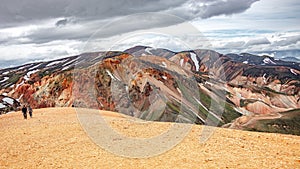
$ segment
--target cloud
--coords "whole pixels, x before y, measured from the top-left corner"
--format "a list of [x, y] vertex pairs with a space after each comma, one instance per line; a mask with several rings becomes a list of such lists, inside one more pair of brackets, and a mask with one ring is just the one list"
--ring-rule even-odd
[[[3, 0], [0, 9], [0, 44], [11, 44], [46, 43], [55, 40], [76, 40], [85, 41], [96, 32], [100, 30], [102, 32], [97, 34], [98, 38], [105, 38], [116, 35], [139, 30], [164, 27], [178, 24], [187, 21], [197, 18], [205, 18], [225, 14], [225, 15], [239, 13], [251, 7], [249, 6], [258, 0], [239, 0], [238, 4], [235, 0], [202, 0], [198, 1], [194, 0], [157, 0], [153, 1], [143, 0], [114, 0], [106, 1], [90, 0], [86, 1], [76, 0], [45, 0], [41, 1], [29, 0], [24, 1], [20, 0]], [[15, 28], [8, 33], [16, 34], [13, 32], [23, 32], [17, 35], [11, 35], [1, 38], [1, 27]]]
[[245, 45], [245, 47], [248, 47], [258, 45], [271, 44], [269, 40], [265, 37], [261, 37], [261, 38], [254, 39], [250, 39]]
[[137, 30], [127, 33], [121, 34], [117, 34], [113, 36], [105, 38], [99, 38], [103, 34], [101, 29], [98, 33], [90, 37], [87, 42], [85, 46], [87, 51], [112, 50], [124, 50], [133, 46], [139, 45], [143, 45], [155, 47], [164, 47], [170, 49], [177, 50], [181, 49], [182, 50], [193, 49], [201, 47], [206, 47], [210, 45], [208, 39], [203, 36], [192, 24], [185, 22], [175, 25], [166, 27], [158, 28], [154, 28], [142, 30]]
[[[293, 51], [293, 57], [300, 57], [299, 49], [300, 45], [299, 41], [300, 39], [300, 32], [298, 31], [281, 32], [267, 31], [259, 30], [261, 31], [251, 30], [246, 30], [242, 31], [236, 30], [233, 31], [224, 29], [224, 30], [209, 31], [208, 33], [204, 32], [204, 35], [208, 34], [212, 45], [211, 49], [216, 50], [221, 53], [240, 53], [244, 52], [249, 53], [273, 53], [276, 51], [278, 51], [274, 57], [280, 58], [282, 56], [288, 54], [285, 52], [278, 52], [281, 51]], [[291, 52], [288, 53], [290, 56]], [[230, 35], [234, 34], [235, 36]]]
[[57, 27], [64, 26], [68, 23], [68, 19], [60, 19], [62, 20], [58, 20], [55, 24]]
[[[23, 22], [30, 22], [53, 18], [66, 18], [70, 17], [87, 20], [103, 20], [137, 13], [150, 12], [162, 12], [175, 15], [187, 20], [194, 19], [199, 17], [204, 18], [225, 14], [226, 15], [243, 12], [250, 7], [252, 3], [256, 2], [258, 0], [202, 0], [198, 1], [194, 0], [163, 0], [165, 1], [157, 0], [152, 1], [146, 0], [112, 0], [108, 1], [90, 0], [85, 1], [79, 0], [45, 0], [41, 1], [31, 0], [2, 0], [0, 8], [0, 27], [12, 25], [17, 25]], [[59, 23], [65, 23], [64, 19]]]
[[283, 40], [275, 41], [274, 44], [278, 46], [285, 46], [289, 45], [296, 44], [300, 41], [300, 35], [298, 35], [294, 36], [284, 37]]
[[0, 46], [1, 59], [0, 60], [0, 68], [6, 67], [9, 66], [15, 66], [20, 64], [34, 61], [49, 60], [65, 57], [74, 55], [79, 54], [81, 49], [83, 45], [83, 43], [79, 41], [69, 40], [65, 40], [63, 41], [54, 41], [50, 43], [40, 44], [42, 45], [32, 44], [19, 44]]
[[[0, 8], [0, 27], [13, 26], [20, 29], [29, 25], [36, 25], [35, 28], [25, 31], [18, 36], [8, 37], [15, 39], [8, 41], [0, 37], [0, 43], [12, 44], [31, 43], [46, 43], [55, 40], [79, 40], [84, 41], [88, 39], [92, 34], [101, 29], [101, 33], [98, 38], [104, 38], [137, 30], [164, 27], [177, 24], [197, 18], [206, 18], [219, 15], [225, 15], [243, 12], [245, 10], [250, 7], [250, 5], [258, 0], [239, 0], [238, 4], [235, 0], [202, 0], [198, 1], [192, 0], [167, 0], [163, 1], [133, 0], [129, 1], [125, 0], [116, 0], [106, 1], [90, 0], [86, 1], [76, 0], [46, 0], [42, 1], [28, 0], [26, 2], [19, 0], [4, 0]], [[139, 15], [134, 13], [144, 13]], [[116, 25], [115, 20], [119, 20]], [[112, 20], [114, 24], [109, 24]]]
[[209, 18], [214, 16], [223, 15], [230, 15], [243, 12], [249, 8], [253, 3], [259, 1], [257, 0], [215, 0], [209, 4], [204, 6], [202, 18]]
[[135, 31], [140, 30], [150, 29], [158, 27], [168, 27], [169, 25], [173, 25], [178, 24], [184, 22], [180, 18], [169, 15], [157, 13], [146, 13], [142, 14], [138, 14], [122, 17], [116, 18], [108, 22], [108, 21], [99, 20], [93, 21], [80, 21], [82, 20], [74, 21], [70, 21], [65, 19], [59, 20], [56, 23], [48, 24], [33, 31], [28, 31], [24, 37], [31, 40], [31, 43], [45, 43], [50, 42], [54, 40], [66, 40], [64, 39], [85, 41], [92, 37], [93, 38], [107, 38], [113, 36]]
[[[282, 51], [300, 49], [299, 25], [295, 21], [299, 20], [299, 1], [295, 0], [282, 1], [278, 0], [271, 1], [261, 0], [182, 0], [112, 0], [108, 1], [90, 0], [85, 1], [79, 0], [45, 0], [41, 1], [31, 0], [2, 0], [0, 8], [0, 50], [2, 54], [0, 60], [4, 60], [9, 57], [20, 59], [42, 58], [47, 56], [56, 57], [82, 53], [81, 49], [87, 41], [91, 40], [91, 50], [104, 50], [111, 46], [111, 42], [119, 40], [131, 34], [150, 31], [156, 29], [172, 27], [172, 29], [160, 30], [165, 34], [176, 31], [176, 36], [194, 48], [205, 48], [214, 49], [222, 53], [236, 52], [271, 51], [278, 50]], [[160, 46], [175, 50], [182, 49], [182, 45], [170, 38], [142, 36], [138, 38], [128, 39], [117, 45], [115, 49], [122, 49], [136, 45]], [[189, 27], [179, 27], [183, 23], [191, 23], [208, 36], [208, 40], [194, 35]]]
[[107, 19], [120, 16], [129, 15], [134, 13], [149, 12], [156, 12], [163, 11], [170, 8], [178, 6], [186, 2], [183, 0], [149, 1], [147, 0], [112, 0], [108, 1], [90, 0], [85, 1], [79, 0], [42, 0], [44, 1], [28, 0], [24, 1], [20, 0], [2, 0], [0, 8], [0, 22], [2, 26], [9, 25], [17, 24], [19, 23], [53, 18], [70, 17], [78, 18], [86, 20], [100, 20]]
[[245, 43], [244, 41], [239, 41], [235, 42], [230, 42], [226, 43], [223, 47], [223, 48], [227, 49], [225, 48], [230, 48], [239, 49], [243, 47]]

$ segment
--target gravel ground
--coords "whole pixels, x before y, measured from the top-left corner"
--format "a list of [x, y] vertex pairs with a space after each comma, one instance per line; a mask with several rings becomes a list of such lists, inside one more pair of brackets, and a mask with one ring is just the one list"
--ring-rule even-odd
[[[199, 139], [203, 133], [203, 126], [193, 125], [185, 138], [171, 149], [155, 156], [144, 158], [133, 158], [121, 156], [111, 153], [95, 143], [82, 127], [77, 117], [76, 111], [72, 108], [46, 108], [48, 109], [34, 109], [33, 118], [24, 120], [20, 112], [15, 112], [0, 116], [0, 168], [112, 168], [300, 168], [300, 137], [289, 135], [249, 132], [236, 130], [216, 128], [211, 128], [214, 132], [206, 142], [200, 143]], [[173, 123], [151, 122], [145, 122], [128, 117], [115, 113], [102, 111], [100, 115], [104, 116], [106, 121], [113, 129], [124, 137], [111, 141], [111, 146], [124, 138], [151, 138], [162, 134], [172, 127]], [[162, 148], [159, 142], [156, 146]], [[180, 124], [183, 128], [187, 124]], [[105, 130], [101, 133], [105, 134]]]

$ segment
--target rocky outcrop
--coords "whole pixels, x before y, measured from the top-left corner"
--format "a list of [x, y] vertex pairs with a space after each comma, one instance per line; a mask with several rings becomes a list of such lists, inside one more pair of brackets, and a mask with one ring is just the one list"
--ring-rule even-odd
[[17, 111], [19, 106], [20, 106], [20, 102], [17, 100], [11, 97], [8, 97], [6, 94], [2, 95], [4, 94], [0, 95], [0, 115], [9, 112], [13, 111]]

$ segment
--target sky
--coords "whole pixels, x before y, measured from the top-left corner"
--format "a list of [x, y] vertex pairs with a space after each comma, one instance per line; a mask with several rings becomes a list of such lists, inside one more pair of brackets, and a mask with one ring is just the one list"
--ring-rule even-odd
[[0, 68], [9, 67], [31, 62], [50, 60], [75, 55], [86, 52], [113, 50], [123, 50], [138, 45], [166, 48], [175, 51], [195, 49], [211, 49], [224, 54], [231, 53], [242, 53], [267, 54], [276, 58], [289, 57], [300, 58], [300, 0], [294, 0], [165, 0], [112, 0], [108, 1], [96, 0], [2, 0], [0, 7]]

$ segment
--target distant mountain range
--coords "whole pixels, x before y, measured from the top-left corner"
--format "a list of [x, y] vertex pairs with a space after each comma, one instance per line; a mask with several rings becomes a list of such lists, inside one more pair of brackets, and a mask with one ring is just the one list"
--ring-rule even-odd
[[143, 46], [137, 46], [123, 51], [114, 51], [87, 53], [76, 56], [45, 62], [32, 63], [10, 68], [0, 69], [0, 112], [5, 113], [17, 109], [22, 104], [30, 104], [35, 108], [73, 106], [115, 111], [147, 120], [204, 124], [239, 129], [269, 132], [276, 132], [300, 135], [300, 63], [291, 59], [279, 60], [269, 56], [259, 56], [246, 53], [238, 54], [228, 54], [224, 55], [211, 50], [196, 50], [176, 52], [161, 48], [154, 48]]

